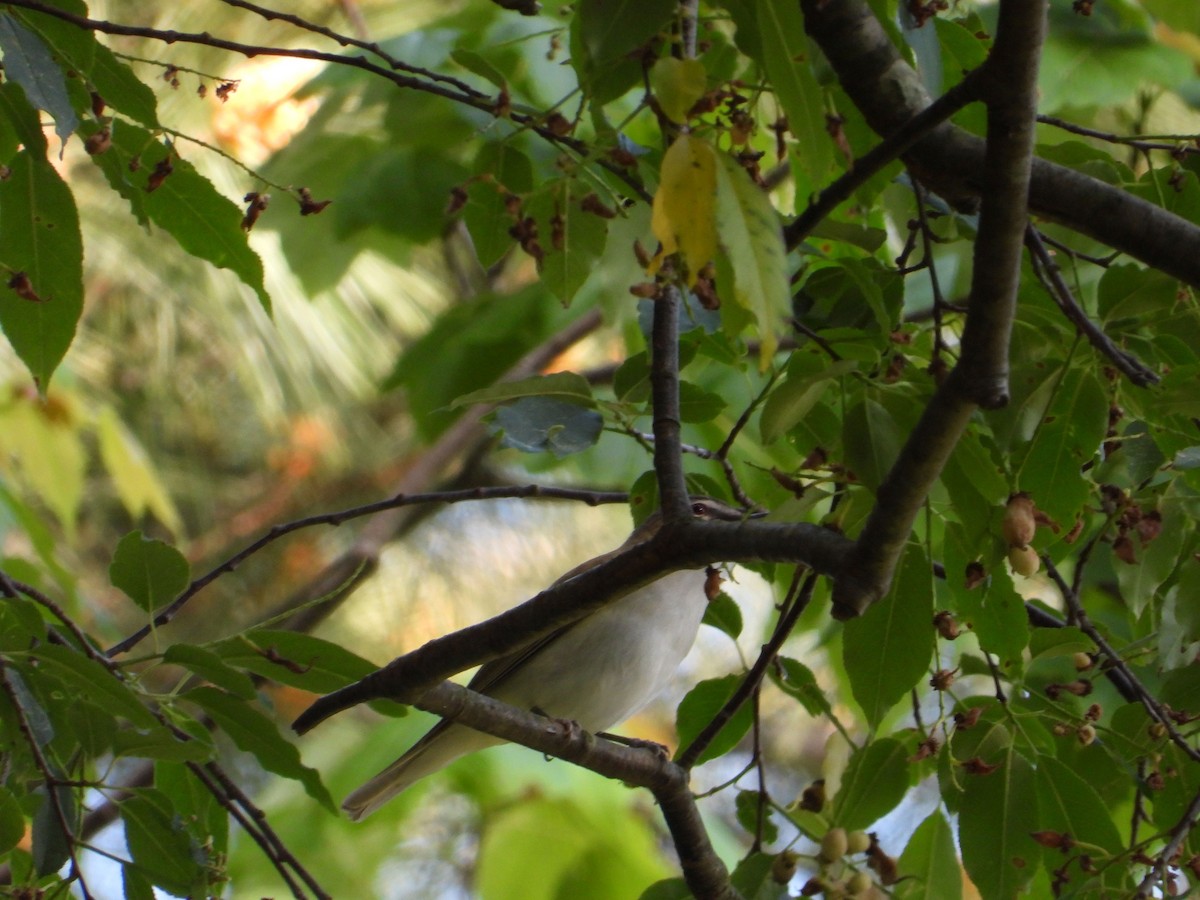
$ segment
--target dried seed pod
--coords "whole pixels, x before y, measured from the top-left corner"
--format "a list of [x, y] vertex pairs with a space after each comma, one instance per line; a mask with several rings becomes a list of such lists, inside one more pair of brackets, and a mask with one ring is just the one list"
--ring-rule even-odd
[[1002, 534], [1009, 546], [1024, 548], [1033, 540], [1036, 530], [1035, 505], [1027, 493], [1020, 492], [1012, 494], [1008, 500], [1002, 524]]

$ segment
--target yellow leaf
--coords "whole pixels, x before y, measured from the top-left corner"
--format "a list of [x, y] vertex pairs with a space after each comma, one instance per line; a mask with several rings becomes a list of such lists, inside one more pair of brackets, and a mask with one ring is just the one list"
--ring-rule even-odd
[[651, 87], [661, 109], [665, 115], [673, 121], [682, 124], [687, 122], [688, 113], [696, 102], [705, 94], [707, 87], [707, 75], [703, 63], [694, 59], [677, 59], [673, 57], [663, 57], [656, 62], [650, 72]]
[[180, 517], [169, 494], [141, 445], [124, 427], [112, 407], [104, 407], [97, 418], [96, 431], [102, 460], [113, 482], [117, 495], [131, 516], [136, 519], [147, 511], [153, 513], [160, 522], [177, 535], [182, 531]]
[[731, 157], [722, 154], [717, 171], [716, 211], [721, 243], [725, 250], [733, 273], [733, 300], [755, 319], [761, 339], [760, 366], [766, 368], [778, 346], [777, 333], [790, 309], [790, 290], [785, 248], [779, 216], [766, 194]]
[[657, 270], [662, 258], [677, 251], [681, 253], [686, 267], [688, 286], [694, 285], [699, 271], [715, 256], [717, 245], [715, 214], [717, 187], [717, 160], [715, 151], [708, 143], [689, 134], [681, 134], [664, 155], [658, 190], [654, 198], [651, 224], [654, 235], [663, 246], [651, 267], [652, 271]]

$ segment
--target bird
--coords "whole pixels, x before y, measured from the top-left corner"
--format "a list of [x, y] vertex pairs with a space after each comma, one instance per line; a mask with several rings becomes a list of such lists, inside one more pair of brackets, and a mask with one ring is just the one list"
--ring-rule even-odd
[[[705, 569], [675, 571], [662, 576], [524, 648], [482, 665], [467, 687], [514, 706], [574, 722], [589, 732], [600, 732], [626, 719], [646, 705], [667, 683], [695, 641], [708, 601]], [[464, 755], [504, 742], [499, 738], [442, 719], [400, 757], [346, 797], [341, 807], [353, 821], [361, 820], [419, 780], [438, 771]], [[653, 537], [662, 526], [662, 511], [655, 511], [616, 549], [584, 562], [555, 581], [559, 585]], [[694, 519], [736, 521], [766, 514], [735, 508], [709, 497], [695, 496], [689, 502]]]

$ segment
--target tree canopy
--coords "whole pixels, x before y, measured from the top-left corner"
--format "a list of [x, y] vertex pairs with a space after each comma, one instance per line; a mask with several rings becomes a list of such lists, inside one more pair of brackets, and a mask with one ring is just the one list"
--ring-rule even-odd
[[[1200, 306], [1200, 9], [1190, 0], [456, 0], [450, 3], [304, 2], [273, 9], [243, 0], [210, 0], [166, 10], [124, 0], [6, 0], [0, 4], [0, 326], [7, 341], [0, 423], [0, 883], [17, 896], [213, 896], [750, 897], [1168, 896], [1200, 885], [1200, 666]], [[551, 726], [536, 712], [494, 705], [447, 679], [527, 645], [668, 571], [714, 566], [706, 624], [734, 662], [691, 679], [676, 710], [669, 755]], [[470, 546], [510, 529], [563, 549], [576, 522], [610, 503], [665, 517], [656, 537], [488, 619], [515, 551], [473, 565]], [[338, 815], [337, 799], [421, 733], [409, 707], [447, 716], [566, 761], [546, 772], [539, 753], [472, 757], [359, 826]], [[443, 560], [442, 604], [393, 606], [389, 552], [411, 553], [413, 596]], [[767, 516], [738, 522], [693, 520], [688, 495], [714, 496]], [[751, 581], [771, 595], [765, 616], [744, 595]], [[369, 634], [394, 632], [389, 664]]]

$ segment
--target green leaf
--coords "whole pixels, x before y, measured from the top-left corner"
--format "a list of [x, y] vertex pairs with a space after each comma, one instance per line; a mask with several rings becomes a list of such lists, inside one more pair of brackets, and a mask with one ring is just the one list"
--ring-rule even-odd
[[[992, 568], [987, 579], [973, 588], [956, 590], [959, 614], [964, 623], [974, 631], [982, 648], [998, 657], [1002, 668], [1011, 663], [1020, 661], [1022, 653], [1030, 638], [1030, 629], [1023, 599], [1016, 591], [1011, 576], [1001, 563]], [[951, 534], [948, 528], [948, 541]]]
[[544, 286], [536, 284], [510, 295], [486, 295], [472, 302], [464, 302], [443, 314], [429, 332], [407, 348], [384, 383], [384, 390], [404, 386], [409, 408], [423, 437], [432, 441], [457, 418], [448, 407], [457, 397], [490, 386], [527, 351], [576, 317], [575, 311], [565, 311], [550, 301]]
[[845, 624], [843, 655], [853, 694], [861, 706], [872, 728], [876, 727], [891, 708], [913, 688], [926, 674], [933, 647], [933, 600], [932, 567], [922, 547], [911, 543], [903, 556], [892, 590], [886, 598], [872, 607], [862, 616]]
[[[479, 848], [478, 875], [471, 886], [480, 898], [527, 898], [531, 900], [603, 900], [637, 896], [644, 886], [660, 879], [671, 872], [654, 846], [654, 837], [646, 820], [628, 807], [590, 800], [580, 792], [578, 797], [539, 796], [522, 803], [505, 804], [491, 815]], [[531, 880], [530, 873], [535, 871], [538, 877]]]
[[939, 809], [929, 815], [917, 828], [899, 859], [899, 869], [904, 877], [895, 887], [896, 900], [962, 900], [962, 877], [955, 847], [953, 831]]
[[364, 677], [377, 669], [375, 665], [334, 643], [314, 636], [283, 630], [258, 629], [213, 645], [209, 648], [228, 664], [256, 673], [277, 682], [319, 694], [329, 693]]
[[551, 452], [558, 458], [587, 449], [597, 442], [603, 427], [603, 419], [599, 413], [572, 403], [541, 397], [525, 397], [509, 406], [502, 407], [496, 411], [496, 424], [503, 433], [503, 444], [525, 452]]
[[1194, 518], [1182, 502], [1176, 484], [1172, 484], [1163, 495], [1160, 507], [1162, 513], [1161, 532], [1146, 545], [1133, 537], [1137, 562], [1133, 565], [1114, 560], [1113, 564], [1121, 590], [1121, 594], [1135, 615], [1139, 615], [1156, 597], [1160, 588], [1181, 563], [1181, 551], [1192, 536], [1195, 528]]
[[1014, 898], [1036, 872], [1041, 858], [1041, 849], [1029, 835], [1038, 828], [1038, 795], [1033, 771], [1026, 759], [1017, 752], [1010, 738], [996, 770], [988, 774], [961, 775], [966, 787], [959, 809], [959, 832], [964, 866], [984, 898]]
[[734, 275], [733, 300], [754, 318], [761, 341], [760, 367], [765, 368], [773, 356], [778, 343], [778, 335], [791, 309], [790, 279], [780, 220], [765, 191], [753, 182], [745, 171], [731, 156], [718, 153], [716, 215], [718, 238], [727, 253]]
[[206, 845], [209, 854], [219, 857], [227, 853], [230, 815], [190, 768], [173, 762], [159, 762], [154, 766], [154, 786], [167, 797], [176, 815], [195, 840]]
[[147, 84], [141, 80], [125, 62], [117, 57], [104, 45], [96, 43], [94, 49], [94, 58], [88, 74], [96, 90], [107, 104], [147, 128], [158, 128], [156, 96]]
[[693, 895], [683, 878], [671, 878], [656, 882], [649, 887], [639, 896], [638, 900], [692, 900]]
[[181, 740], [163, 727], [150, 731], [136, 731], [128, 729], [119, 730], [113, 738], [113, 754], [117, 757], [163, 760], [173, 762], [203, 762], [211, 759], [216, 755], [212, 745], [199, 740]]
[[547, 191], [539, 192], [528, 205], [527, 211], [538, 223], [544, 255], [539, 264], [541, 281], [564, 306], [569, 305], [576, 293], [592, 274], [604, 253], [609, 227], [608, 221], [601, 215], [584, 208], [585, 186], [575, 179], [564, 179]]
[[550, 397], [590, 407], [595, 405], [590, 385], [584, 377], [574, 372], [561, 372], [548, 375], [531, 377], [515, 381], [501, 382], [456, 398], [450, 405], [451, 409], [483, 403], [500, 403], [526, 397]]
[[577, 7], [581, 39], [590, 64], [597, 67], [620, 60], [664, 27], [676, 12], [676, 0], [581, 0]]
[[36, 659], [41, 670], [50, 673], [59, 678], [81, 696], [113, 715], [119, 715], [127, 719], [138, 728], [150, 730], [162, 730], [162, 726], [128, 685], [120, 680], [100, 663], [68, 647], [55, 644], [47, 644], [29, 652], [32, 659]]
[[62, 817], [71, 822], [75, 820], [76, 808], [74, 793], [69, 787], [59, 786], [54, 789], [58, 804], [57, 810], [45, 787], [39, 787], [34, 793], [42, 799], [33, 816], [31, 828], [32, 853], [35, 871], [41, 877], [58, 871], [69, 860], [71, 850], [64, 835], [58, 809], [62, 810]]
[[528, 156], [510, 142], [491, 142], [483, 145], [476, 157], [473, 168], [476, 174], [483, 177], [467, 186], [468, 201], [463, 211], [463, 219], [471, 235], [479, 262], [486, 267], [494, 264], [516, 244], [509, 231], [517, 220], [510, 206], [509, 196], [520, 198], [532, 190], [534, 185], [533, 166]]
[[690, 382], [682, 381], [679, 386], [680, 396], [680, 420], [685, 423], [702, 423], [712, 421], [728, 406], [726, 399], [718, 394], [707, 391]]
[[[94, 33], [51, 15], [22, 10], [19, 15], [60, 60], [60, 66], [86, 78], [107, 105], [146, 127], [158, 128], [155, 94], [152, 89], [137, 76], [128, 65], [105, 46], [97, 41]], [[60, 0], [57, 7], [81, 16], [87, 16], [87, 6], [80, 0]]]
[[0, 786], [0, 854], [5, 854], [19, 843], [25, 832], [25, 821], [23, 813], [13, 794], [7, 788]]
[[148, 788], [138, 789], [137, 794], [119, 805], [127, 845], [137, 871], [156, 885], [178, 896], [195, 896], [199, 887], [203, 896], [204, 870], [197, 857], [204, 858], [201, 849], [182, 826], [169, 799], [159, 791]]
[[[739, 823], [750, 834], [762, 837], [762, 842], [769, 845], [778, 839], [778, 828], [771, 820], [772, 809], [768, 800], [758, 791], [739, 790], [735, 799], [736, 815]], [[759, 822], [760, 812], [762, 817], [761, 828], [761, 836]]]
[[1153, 269], [1127, 264], [1113, 266], [1105, 270], [1097, 289], [1098, 310], [1103, 323], [1107, 325], [1124, 320], [1144, 320], [1169, 311], [1177, 302], [1177, 282], [1164, 274]]
[[29, 101], [36, 107], [47, 111], [55, 119], [55, 130], [64, 145], [78, 126], [78, 119], [68, 97], [65, 73], [40, 38], [22, 25], [9, 13], [0, 11], [0, 48], [3, 52], [6, 77], [20, 85]]
[[[50, 164], [27, 149], [14, 157], [9, 177], [0, 182], [0, 261], [13, 274], [6, 278], [10, 287], [0, 289], [0, 321], [7, 338], [43, 392], [73, 339], [83, 304], [82, 247], [78, 216], [71, 190]], [[30, 291], [23, 296], [11, 287], [16, 276], [23, 273]]]
[[253, 682], [245, 673], [231, 667], [215, 653], [202, 647], [186, 644], [175, 644], [168, 648], [163, 657], [164, 662], [181, 666], [203, 679], [243, 700], [253, 700], [256, 694]]
[[708, 603], [701, 624], [706, 624], [718, 629], [735, 640], [739, 637], [743, 628], [743, 620], [740, 607], [727, 593], [721, 592]]
[[136, 519], [148, 511], [173, 532], [178, 533], [182, 528], [179, 515], [170, 496], [141, 445], [121, 423], [114, 407], [105, 406], [96, 419], [96, 434], [102, 460], [112, 480], [118, 496], [130, 515]]
[[[676, 726], [680, 750], [686, 748], [712, 720], [715, 715], [731, 697], [744, 678], [736, 674], [702, 681], [689, 692], [677, 708]], [[748, 731], [753, 719], [753, 704], [745, 703], [725, 725], [697, 760], [697, 764], [719, 757], [733, 748]]]
[[[87, 466], [87, 453], [76, 421], [69, 405], [43, 403], [34, 398], [15, 396], [10, 404], [0, 404], [0, 429], [5, 435], [6, 455], [18, 465], [25, 484], [55, 515], [69, 536], [74, 537], [76, 516], [83, 497]], [[39, 530], [36, 526], [28, 531], [36, 536]]]
[[121, 867], [123, 894], [125, 900], [157, 900], [153, 884], [133, 863], [123, 863]]
[[788, 695], [796, 698], [810, 715], [816, 717], [832, 715], [832, 708], [824, 693], [819, 686], [812, 671], [802, 663], [794, 659], [780, 656], [776, 666], [771, 667], [770, 674], [771, 680]]
[[48, 148], [46, 139], [42, 130], [38, 111], [32, 107], [21, 89], [13, 82], [0, 83], [0, 112], [10, 127], [12, 133], [7, 140], [11, 142], [11, 151], [3, 161], [7, 163], [11, 154], [16, 148], [16, 143], [20, 143], [36, 157], [40, 159], [46, 156]]
[[789, 431], [805, 417], [822, 397], [829, 386], [829, 382], [858, 368], [857, 360], [841, 360], [831, 363], [823, 357], [811, 353], [794, 353], [788, 365], [786, 380], [772, 391], [764, 404], [760, 420], [760, 431], [764, 443], [771, 443]]
[[703, 63], [695, 59], [678, 59], [674, 57], [664, 57], [655, 61], [650, 71], [650, 81], [651, 89], [663, 113], [674, 122], [682, 124], [687, 122], [689, 110], [707, 91], [707, 74]]
[[781, 885], [773, 876], [773, 868], [775, 856], [759, 852], [754, 852], [741, 859], [731, 875], [731, 883], [744, 900], [784, 900], [791, 896], [786, 883]]
[[799, 142], [796, 159], [815, 186], [819, 186], [832, 164], [832, 147], [826, 127], [823, 93], [813, 73], [809, 60], [811, 56], [799, 4], [766, 0], [757, 0], [757, 20], [762, 41], [765, 66], [778, 101], [787, 118], [789, 129]]
[[301, 783], [309, 795], [332, 811], [336, 808], [317, 771], [302, 764], [297, 748], [282, 737], [275, 723], [243, 701], [232, 695], [212, 687], [199, 687], [187, 692], [184, 696], [204, 709], [239, 748], [253, 755], [265, 769]]
[[165, 542], [145, 538], [140, 530], [128, 533], [119, 543], [109, 570], [111, 582], [124, 592], [143, 610], [152, 611], [174, 598], [187, 587], [190, 577], [190, 565], [178, 550]]
[[858, 480], [875, 492], [891, 468], [906, 437], [901, 428], [885, 406], [873, 397], [867, 396], [847, 412], [844, 421], [844, 443], [846, 462]]
[[462, 48], [457, 48], [450, 53], [450, 58], [464, 68], [490, 82], [498, 88], [507, 89], [507, 80], [503, 73], [494, 65], [478, 53]]
[[1071, 523], [1087, 501], [1091, 486], [1081, 473], [1081, 467], [1096, 455], [1107, 430], [1109, 402], [1095, 374], [1089, 369], [1071, 368], [1066, 371], [1040, 424], [1018, 475], [1019, 489], [1029, 493], [1039, 508], [1060, 523]]
[[865, 829], [897, 806], [903, 798], [909, 786], [908, 752], [900, 742], [886, 737], [856, 750], [850, 760], [834, 803], [832, 822], [850, 831]]
[[[374, 226], [413, 243], [426, 243], [439, 237], [445, 231], [447, 216], [447, 200], [451, 191], [468, 177], [467, 167], [445, 153], [424, 147], [392, 146], [369, 154], [352, 175], [348, 175], [339, 183], [333, 206], [333, 231], [343, 246], [352, 246], [350, 238], [358, 238], [359, 246], [370, 237], [363, 231]], [[306, 222], [302, 226], [311, 232], [313, 225]]]
[[[131, 123], [123, 123], [112, 130], [112, 145], [108, 152], [90, 157], [100, 168], [113, 188], [127, 200], [140, 222], [150, 221], [173, 237], [186, 252], [219, 268], [229, 269], [255, 292], [264, 309], [270, 312], [270, 299], [264, 287], [262, 261], [249, 245], [246, 232], [241, 227], [243, 210], [223, 195], [188, 162], [177, 155], [174, 145], [160, 141], [152, 132]], [[171, 171], [153, 190], [150, 178], [160, 166], [169, 166]]]
[[[1112, 857], [1117, 857], [1123, 852], [1121, 834], [1113, 821], [1113, 813], [1101, 799], [1094, 788], [1070, 766], [1053, 757], [1041, 756], [1037, 758], [1036, 781], [1039, 809], [1039, 830], [1050, 830], [1071, 835], [1077, 841], [1100, 848]], [[1046, 849], [1046, 859], [1049, 866], [1058, 865], [1052, 861], [1060, 857], [1059, 851]]]
[[46, 624], [36, 606], [30, 601], [21, 597], [6, 598], [0, 604], [0, 652], [11, 651], [22, 651], [46, 640]]

